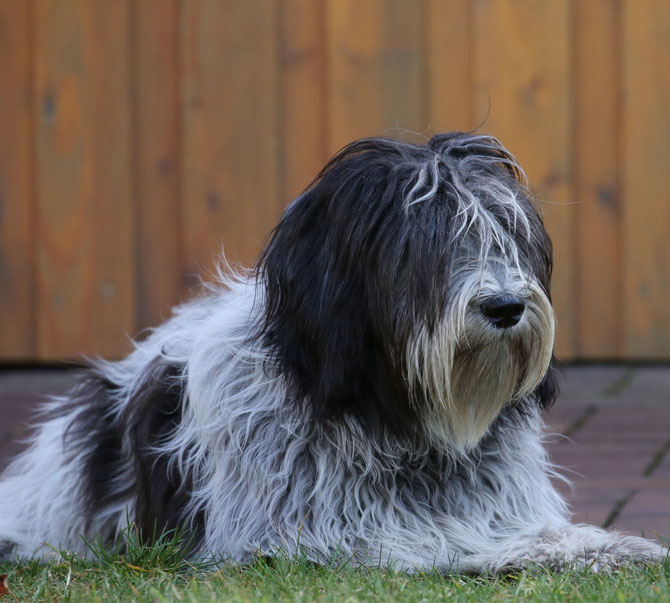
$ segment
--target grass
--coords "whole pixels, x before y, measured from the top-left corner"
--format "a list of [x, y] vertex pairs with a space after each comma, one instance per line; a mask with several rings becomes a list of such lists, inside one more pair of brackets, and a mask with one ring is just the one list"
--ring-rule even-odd
[[423, 601], [508, 601], [522, 599], [549, 601], [579, 600], [592, 601], [670, 601], [670, 560], [651, 566], [627, 567], [612, 575], [595, 574], [585, 571], [556, 574], [539, 570], [515, 573], [500, 577], [443, 576], [435, 572], [410, 575], [388, 569], [356, 569], [349, 566], [318, 566], [303, 559], [281, 555], [271, 560], [260, 558], [245, 567], [226, 562], [216, 566], [207, 563], [194, 565], [183, 559], [184, 544], [177, 536], [163, 536], [151, 547], [132, 539], [125, 550], [118, 546], [106, 549], [95, 543], [88, 544], [97, 556], [96, 562], [61, 551], [60, 562], [45, 564], [36, 561], [0, 564], [0, 574], [6, 574], [11, 594], [3, 600], [34, 601], [278, 601]]

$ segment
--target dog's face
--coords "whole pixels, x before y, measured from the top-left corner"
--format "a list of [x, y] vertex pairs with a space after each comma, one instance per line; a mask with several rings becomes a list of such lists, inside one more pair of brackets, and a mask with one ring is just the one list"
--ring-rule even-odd
[[368, 139], [352, 143], [333, 158], [301, 196], [287, 209], [258, 263], [258, 273], [265, 286], [265, 307], [260, 334], [299, 404], [319, 420], [337, 420], [345, 416], [355, 416], [365, 428], [399, 433], [417, 430], [455, 450], [467, 450], [478, 442], [505, 405], [534, 394], [540, 404], [550, 403], [555, 392], [547, 375], [553, 349], [554, 321], [549, 296], [552, 247], [533, 199], [519, 179], [520, 169], [512, 156], [494, 138], [460, 133], [435, 136], [426, 146], [381, 139]]

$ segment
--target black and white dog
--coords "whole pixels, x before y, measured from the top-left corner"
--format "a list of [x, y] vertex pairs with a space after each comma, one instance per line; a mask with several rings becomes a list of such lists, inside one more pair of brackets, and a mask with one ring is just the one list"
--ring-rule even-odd
[[494, 137], [452, 132], [418, 145], [373, 137], [350, 144], [331, 160], [313, 182], [287, 209], [251, 273], [225, 278], [201, 297], [176, 309], [173, 318], [153, 331], [124, 361], [93, 363], [73, 392], [49, 402], [30, 448], [13, 462], [0, 483], [0, 540], [3, 557], [45, 555], [45, 543], [85, 553], [81, 536], [115, 539], [131, 519], [145, 535], [186, 525], [194, 542], [193, 556], [218, 555], [242, 561], [279, 551], [300, 552], [318, 563], [340, 555], [357, 563], [474, 572], [542, 565], [546, 567], [607, 566], [661, 558], [666, 552], [654, 542], [569, 522], [565, 503], [549, 479], [555, 474], [544, 450], [541, 412], [557, 394], [552, 365], [554, 320], [549, 293], [553, 251], [537, 207], [523, 181], [519, 164]]

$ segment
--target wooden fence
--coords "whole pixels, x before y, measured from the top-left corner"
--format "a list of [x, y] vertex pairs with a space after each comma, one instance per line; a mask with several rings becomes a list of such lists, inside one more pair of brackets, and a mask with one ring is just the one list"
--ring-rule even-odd
[[496, 135], [519, 157], [541, 199], [557, 251], [553, 294], [559, 320], [558, 352], [565, 358], [670, 359], [670, 1], [655, 0], [0, 0], [0, 359], [12, 361], [50, 361], [85, 353], [118, 356], [130, 349], [127, 336], [168, 316], [170, 305], [185, 297], [196, 272], [210, 269], [222, 242], [232, 259], [248, 264], [284, 207], [336, 148], [357, 137], [373, 134], [399, 135], [406, 130], [423, 133], [478, 127]]

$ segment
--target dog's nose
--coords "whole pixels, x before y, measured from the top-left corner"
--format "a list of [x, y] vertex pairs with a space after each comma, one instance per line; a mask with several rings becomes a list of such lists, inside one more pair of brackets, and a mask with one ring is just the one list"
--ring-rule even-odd
[[486, 317], [495, 327], [503, 329], [511, 327], [515, 325], [520, 321], [525, 309], [525, 304], [522, 298], [514, 295], [506, 294], [487, 298], [481, 304], [482, 312]]

